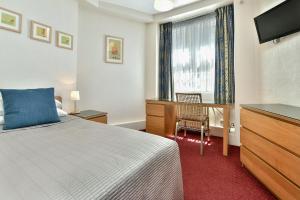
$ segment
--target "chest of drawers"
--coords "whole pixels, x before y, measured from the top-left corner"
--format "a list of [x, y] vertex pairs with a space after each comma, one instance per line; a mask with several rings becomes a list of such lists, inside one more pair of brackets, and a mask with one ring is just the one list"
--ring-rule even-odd
[[[300, 121], [296, 119], [285, 116], [281, 113], [276, 113], [276, 110], [284, 111], [284, 108], [290, 109], [290, 106], [278, 105], [281, 109], [276, 109], [276, 105], [272, 105], [270, 106], [258, 106], [259, 110], [256, 106], [242, 106], [241, 111], [241, 161], [247, 169], [248, 169], [280, 199], [288, 199], [286, 200], [300, 199]], [[275, 111], [270, 113], [272, 107], [274, 107]], [[266, 110], [262, 108], [267, 108]]]

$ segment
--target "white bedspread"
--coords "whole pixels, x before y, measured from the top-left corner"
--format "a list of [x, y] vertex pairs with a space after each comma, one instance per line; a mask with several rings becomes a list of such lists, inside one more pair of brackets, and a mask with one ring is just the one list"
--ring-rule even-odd
[[182, 177], [178, 146], [174, 141], [145, 133], [128, 129], [96, 123], [76, 118], [64, 122], [48, 126], [43, 126], [5, 132], [0, 133], [0, 200], [56, 200], [121, 199], [132, 200], [136, 199], [149, 200], [183, 200]]

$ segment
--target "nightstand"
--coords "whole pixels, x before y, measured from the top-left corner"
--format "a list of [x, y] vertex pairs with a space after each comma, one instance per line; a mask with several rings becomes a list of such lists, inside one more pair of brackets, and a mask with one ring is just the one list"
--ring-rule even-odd
[[107, 124], [107, 114], [106, 112], [102, 112], [93, 110], [86, 110], [82, 111], [79, 113], [75, 113], [77, 114], [72, 113], [69, 115], [73, 115], [81, 118], [84, 119], [96, 122]]

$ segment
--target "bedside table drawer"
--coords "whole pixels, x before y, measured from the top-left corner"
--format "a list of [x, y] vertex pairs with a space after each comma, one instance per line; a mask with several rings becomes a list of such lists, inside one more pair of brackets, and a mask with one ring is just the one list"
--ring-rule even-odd
[[93, 110], [84, 110], [79, 113], [72, 113], [69, 115], [73, 115], [83, 119], [96, 122], [101, 123], [107, 124], [108, 119], [107, 114], [109, 113]]
[[97, 117], [88, 119], [88, 120], [101, 123], [107, 124], [107, 116], [100, 116], [102, 117]]

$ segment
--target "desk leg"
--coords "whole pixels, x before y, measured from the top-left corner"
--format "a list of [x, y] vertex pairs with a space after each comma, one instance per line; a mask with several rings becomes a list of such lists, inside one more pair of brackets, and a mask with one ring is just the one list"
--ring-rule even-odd
[[230, 120], [229, 121], [230, 116], [229, 109], [226, 105], [223, 109], [223, 119], [224, 123], [223, 128], [223, 154], [224, 156], [228, 156], [228, 151], [229, 135], [229, 128]]

